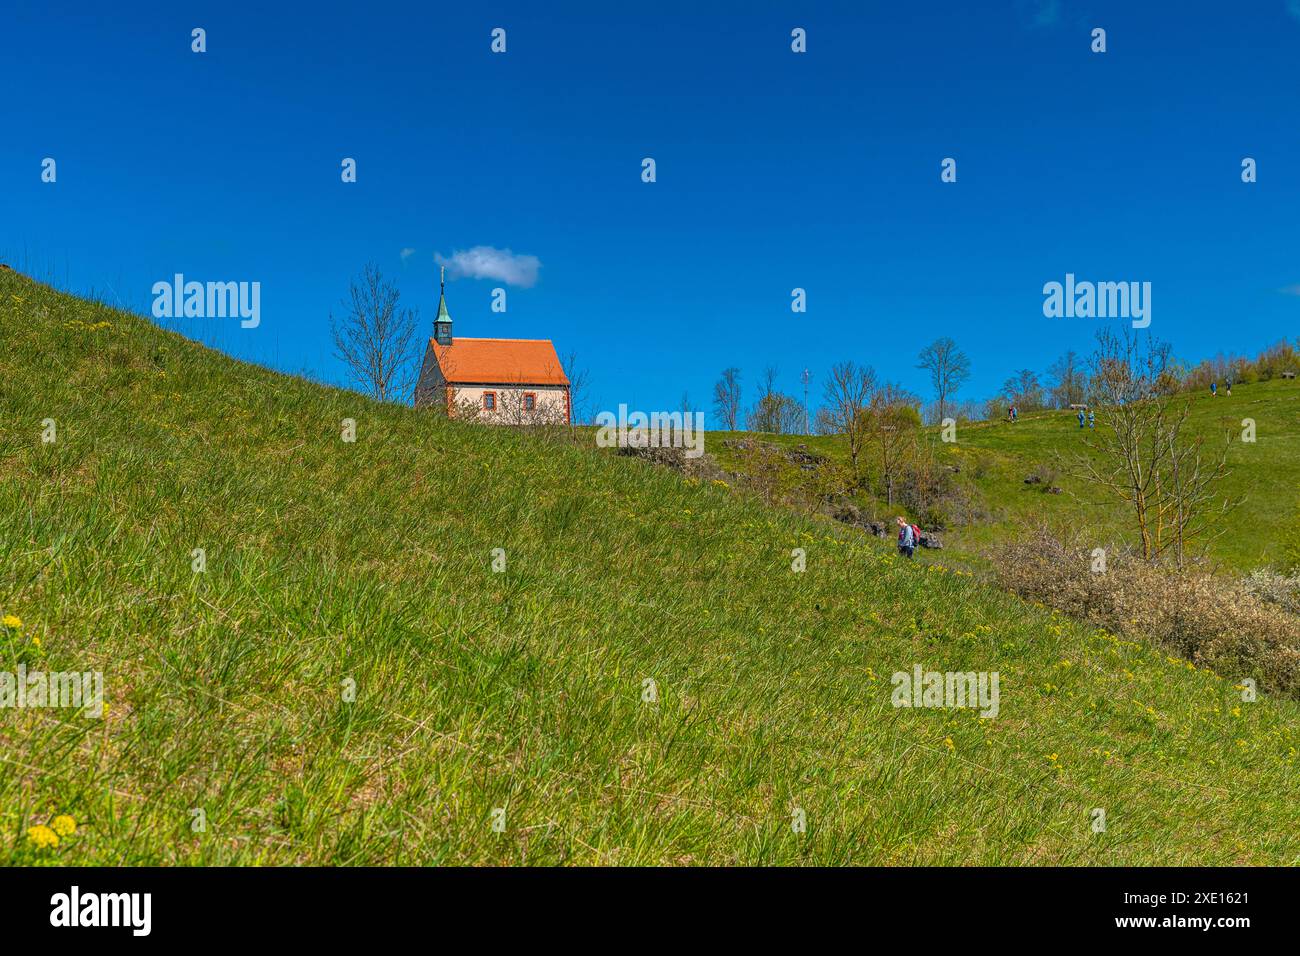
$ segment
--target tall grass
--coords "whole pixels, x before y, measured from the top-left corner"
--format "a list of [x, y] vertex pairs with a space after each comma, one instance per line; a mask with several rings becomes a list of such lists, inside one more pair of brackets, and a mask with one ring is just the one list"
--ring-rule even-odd
[[[51, 710], [0, 710], [0, 862], [16, 864], [849, 864], [1295, 863], [1300, 855], [1296, 704], [1266, 698], [1245, 706], [1229, 681], [1000, 593], [940, 566], [909, 563], [845, 528], [771, 509], [724, 489], [551, 436], [453, 423], [228, 360], [128, 314], [59, 294], [13, 274], [0, 274], [0, 612], [23, 620], [0, 635], [1, 669], [31, 659], [52, 670], [103, 670], [108, 693], [104, 720]], [[969, 710], [892, 708], [890, 675], [919, 663], [929, 670], [999, 671], [1002, 701], [996, 721]], [[78, 830], [51, 847], [35, 847], [28, 828], [70, 814]], [[340, 441], [342, 419], [356, 419], [357, 442]], [[40, 442], [44, 419], [56, 420], [57, 442]], [[792, 571], [793, 548], [806, 550], [807, 571]], [[192, 571], [194, 549], [206, 549], [206, 572]], [[1096, 808], [1107, 811], [1105, 832], [1093, 832]], [[493, 571], [494, 548], [505, 549], [505, 571]]]

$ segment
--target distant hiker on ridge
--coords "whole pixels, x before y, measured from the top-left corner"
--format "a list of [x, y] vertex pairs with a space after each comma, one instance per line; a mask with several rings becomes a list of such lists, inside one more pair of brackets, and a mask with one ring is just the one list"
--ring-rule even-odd
[[1077, 416], [1080, 430], [1084, 429], [1085, 425], [1085, 413], [1083, 408], [1079, 408]]
[[1095, 411], [1090, 409], [1088, 413], [1089, 428], [1095, 430]]

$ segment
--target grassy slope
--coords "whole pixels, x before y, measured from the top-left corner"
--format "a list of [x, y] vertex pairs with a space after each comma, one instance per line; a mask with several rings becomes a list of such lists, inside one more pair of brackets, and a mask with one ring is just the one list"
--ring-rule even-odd
[[[869, 538], [759, 506], [715, 487], [687, 485], [670, 472], [541, 437], [451, 423], [238, 363], [160, 331], [141, 318], [92, 305], [0, 271], [0, 611], [23, 617], [22, 635], [0, 640], [6, 663], [105, 671], [109, 716], [100, 722], [42, 710], [0, 710], [0, 863], [665, 863], [1295, 863], [1300, 856], [1299, 706], [1269, 699], [1242, 706], [1228, 682], [1133, 644], [1120, 643], [936, 567], [904, 564]], [[982, 722], [970, 711], [892, 709], [889, 675], [918, 663], [935, 670], [999, 670], [1003, 680], [1000, 718]], [[62, 811], [82, 825], [55, 850], [33, 850], [22, 834]], [[357, 419], [357, 444], [340, 442], [339, 421]], [[807, 548], [808, 571], [791, 572], [790, 548]], [[39, 443], [43, 418], [57, 419], [58, 442]], [[207, 548], [207, 573], [191, 572], [190, 550]], [[507, 807], [507, 832], [491, 832], [492, 808]], [[1091, 832], [1090, 810], [1106, 808], [1107, 832]], [[658, 681], [659, 703], [641, 701], [645, 677]], [[191, 809], [205, 809], [207, 832], [191, 832]], [[506, 573], [489, 568], [494, 547], [508, 552]], [[806, 835], [791, 830], [793, 807], [807, 812]], [[356, 703], [341, 699], [347, 677], [357, 681]]]
[[[1057, 451], [1067, 456], [1087, 453], [1076, 417], [1065, 411], [1025, 414], [1015, 425], [1003, 421], [958, 426], [956, 444], [939, 446], [942, 461], [960, 464], [991, 510], [993, 520], [952, 531], [944, 544], [968, 559], [1028, 521], [1042, 519], [1094, 532], [1099, 545], [1131, 541], [1127, 512], [1104, 492], [1063, 474], [1054, 481], [1066, 493], [1050, 496], [1022, 482], [1038, 464], [1050, 463]], [[1232, 396], [1195, 395], [1190, 421], [1193, 432], [1218, 439], [1229, 422], [1240, 436], [1242, 419], [1251, 418], [1256, 422], [1257, 440], [1252, 444], [1234, 440], [1227, 459], [1231, 472], [1221, 485], [1225, 494], [1245, 501], [1231, 517], [1231, 530], [1210, 544], [1210, 554], [1227, 567], [1245, 571], [1280, 560], [1287, 544], [1300, 534], [1300, 381], [1276, 381], [1236, 387]], [[845, 459], [848, 453], [840, 437], [764, 436], [789, 447], [806, 442], [811, 450]], [[707, 446], [724, 467], [738, 467], [736, 452], [722, 448], [720, 440], [740, 434], [710, 433]]]

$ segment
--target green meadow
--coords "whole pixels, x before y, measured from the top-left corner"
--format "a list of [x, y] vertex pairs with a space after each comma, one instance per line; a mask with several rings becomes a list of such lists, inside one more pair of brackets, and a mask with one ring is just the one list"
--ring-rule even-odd
[[[1053, 527], [1081, 531], [1094, 536], [1098, 546], [1136, 544], [1129, 514], [1111, 494], [1069, 474], [1068, 466], [1040, 485], [1023, 481], [1041, 467], [1050, 475], [1060, 458], [1067, 462], [1092, 454], [1084, 444], [1087, 430], [1080, 430], [1076, 414], [1062, 409], [1023, 414], [1017, 422], [995, 421], [958, 424], [954, 443], [941, 442], [938, 428], [925, 429], [941, 464], [960, 468], [955, 480], [970, 489], [987, 513], [983, 519], [946, 529], [944, 548], [965, 563], [980, 565], [987, 548], [1039, 521]], [[1300, 547], [1300, 380], [1280, 380], [1235, 386], [1232, 395], [1193, 394], [1188, 424], [1190, 434], [1204, 436], [1207, 452], [1222, 445], [1228, 431], [1232, 434], [1226, 461], [1229, 471], [1219, 486], [1221, 495], [1239, 503], [1221, 524], [1222, 533], [1204, 542], [1204, 553], [1224, 570], [1241, 572], [1282, 563], [1290, 550]], [[804, 443], [810, 451], [847, 462], [847, 447], [842, 436], [763, 435], [760, 439], [788, 449]], [[722, 445], [723, 440], [750, 437], [745, 433], [709, 433], [707, 448], [725, 469], [744, 470], [739, 452]], [[888, 508], [882, 500], [872, 498], [861, 501], [882, 515], [903, 512], [901, 507]], [[1254, 422], [1254, 441], [1242, 441], [1246, 420]], [[1061, 488], [1060, 495], [1044, 492], [1049, 485]]]
[[[845, 526], [762, 506], [746, 494], [593, 449], [589, 434], [488, 428], [450, 421], [234, 361], [132, 316], [0, 271], [0, 615], [0, 670], [103, 672], [104, 716], [40, 707], [0, 708], [0, 863], [30, 865], [89, 864], [1293, 864], [1300, 861], [1300, 704], [1263, 697], [1250, 704], [1221, 676], [1022, 602], [938, 561], [903, 563], [887, 545]], [[1297, 391], [1258, 385], [1202, 411], [1207, 423], [1222, 410], [1259, 409], [1258, 447], [1234, 449], [1234, 479], [1252, 494], [1243, 513], [1271, 526], [1221, 548], [1227, 562], [1269, 556], [1281, 521], [1295, 513]], [[1071, 430], [1062, 415], [964, 429], [953, 455], [990, 454], [986, 492], [1012, 522], [1025, 508], [1080, 508], [1069, 498], [1022, 491], [1020, 472]], [[974, 709], [893, 707], [891, 674], [924, 670], [1000, 673], [999, 716], [983, 720]], [[1249, 475], [1267, 467], [1290, 498], [1267, 499]], [[344, 419], [355, 420], [355, 442], [343, 441]]]

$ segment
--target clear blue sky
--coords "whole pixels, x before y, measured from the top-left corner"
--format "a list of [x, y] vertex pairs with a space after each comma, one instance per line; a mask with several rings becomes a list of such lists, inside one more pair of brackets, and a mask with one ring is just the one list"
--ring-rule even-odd
[[[1086, 352], [1099, 320], [1043, 318], [1042, 285], [1072, 272], [1085, 279], [1151, 281], [1154, 331], [1188, 359], [1253, 350], [1300, 329], [1300, 110], [1300, 0], [1244, 0], [1232, 3], [1035, 0], [863, 3], [557, 3], [284, 5], [267, 3], [35, 4], [18, 1], [0, 27], [0, 89], [5, 90], [0, 159], [0, 258], [75, 291], [93, 290], [147, 314], [152, 284], [182, 271], [189, 279], [261, 281], [262, 325], [243, 331], [233, 319], [190, 320], [188, 332], [239, 357], [340, 382], [326, 317], [368, 260], [393, 276], [430, 331], [436, 306], [434, 255], [484, 245], [538, 257], [542, 268], [531, 288], [510, 288], [508, 313], [490, 312], [491, 279], [449, 282], [450, 307], [459, 335], [549, 338], [591, 368], [594, 408], [676, 409], [683, 391], [705, 409], [718, 371], [735, 364], [750, 387], [768, 364], [795, 393], [801, 368], [812, 370], [816, 397], [829, 364], [850, 357], [925, 393], [915, 354], [930, 339], [949, 334], [971, 355], [974, 376], [961, 397], [988, 397], [1018, 367], [1043, 370], [1067, 347]], [[341, 158], [357, 158], [358, 183], [340, 182]], [[940, 183], [942, 158], [958, 160], [958, 183]], [[808, 289], [808, 313], [790, 312], [792, 288]], [[791, 53], [791, 28], [807, 29], [808, 53]], [[208, 53], [191, 53], [190, 30], [206, 28]], [[1107, 53], [1090, 52], [1091, 28], [1107, 29]], [[1257, 159], [1259, 182], [1241, 183], [1241, 160]], [[507, 53], [489, 51], [492, 28], [507, 29]], [[57, 159], [58, 183], [39, 181], [45, 156]], [[641, 159], [656, 158], [658, 182], [641, 182]]]

